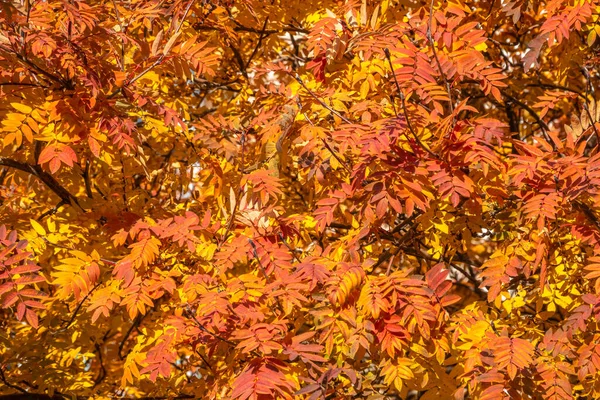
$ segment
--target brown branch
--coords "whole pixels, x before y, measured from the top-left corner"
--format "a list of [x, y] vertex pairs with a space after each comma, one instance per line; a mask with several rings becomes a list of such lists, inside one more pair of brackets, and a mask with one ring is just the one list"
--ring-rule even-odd
[[208, 368], [208, 369], [212, 371], [212, 367], [206, 358], [197, 350], [196, 351], [196, 352], [200, 357], [203, 362]]
[[580, 92], [577, 90], [564, 86], [555, 84], [541, 83], [533, 83], [525, 85], [525, 87], [538, 87], [546, 89], [555, 89], [567, 91], [576, 94], [581, 97], [585, 99], [585, 95]]
[[269, 17], [267, 17], [264, 23], [261, 34], [260, 35], [256, 46], [255, 46], [253, 51], [247, 61], [245, 65], [245, 69], [247, 70], [247, 69], [250, 65], [252, 60], [256, 54], [261, 45], [264, 38], [266, 38], [265, 32], [269, 19]]
[[8, 82], [0, 82], [0, 87], [3, 86], [22, 86], [31, 87], [48, 88], [45, 86], [43, 86], [39, 84], [32, 83], [28, 83]]
[[89, 160], [86, 160], [86, 166], [82, 174], [84, 181], [86, 193], [88, 197], [88, 198], [93, 199], [93, 194], [91, 186], [90, 178], [90, 168], [91, 164]]
[[[473, 291], [481, 297], [485, 297], [485, 293], [480, 289], [481, 282], [474, 276], [461, 267], [453, 263], [447, 262], [450, 267], [455, 269], [460, 272], [463, 276], [473, 284]], [[414, 249], [404, 248], [403, 252], [418, 259], [420, 259], [432, 262], [440, 262], [445, 260], [440, 259], [436, 259], [430, 256], [421, 253]]]
[[352, 229], [352, 226], [350, 225], [337, 222], [333, 221], [328, 225], [330, 228], [341, 229], [349, 230]]
[[0, 49], [14, 56], [19, 60], [42, 75], [55, 82], [60, 84], [62, 86], [67, 86], [67, 82], [61, 77], [52, 74], [43, 69], [20, 54], [11, 49], [4, 46], [0, 45]]
[[27, 390], [24, 389], [16, 385], [14, 385], [10, 383], [7, 381], [2, 368], [0, 368], [0, 380], [8, 387], [16, 390], [22, 393], [28, 393]]
[[503, 95], [509, 99], [514, 103], [518, 105], [529, 113], [536, 121], [541, 128], [545, 131], [549, 130], [548, 126], [531, 107], [517, 99], [511, 95], [505, 92], [502, 92]]
[[0, 156], [0, 165], [1, 165], [16, 169], [33, 175], [39, 179], [62, 200], [65, 204], [69, 204], [85, 212], [79, 203], [78, 199], [64, 188], [53, 176], [43, 170], [40, 165], [33, 165], [8, 158]]
[[138, 314], [138, 316], [137, 316], [128, 330], [125, 334], [118, 348], [118, 353], [119, 359], [123, 360], [125, 356], [121, 354], [124, 347], [126, 341], [129, 337], [132, 331], [138, 327], [142, 321], [144, 319], [145, 315]]
[[[231, 230], [235, 221], [236, 214], [238, 210], [241, 196], [243, 192], [243, 188], [239, 185], [238, 191], [235, 197], [235, 203], [231, 214], [229, 218], [225, 232], [221, 240], [220, 246], [222, 246], [227, 240], [231, 232]], [[242, 130], [241, 135], [241, 145], [240, 164], [242, 169], [244, 169], [245, 157], [246, 132]], [[241, 184], [241, 178], [240, 181]]]
[[592, 116], [589, 110], [589, 92], [591, 88], [593, 94], [593, 86], [591, 82], [591, 78], [588, 70], [582, 65], [580, 68], [586, 80], [586, 94], [584, 98], [585, 100], [583, 107], [586, 112], [592, 126], [597, 139], [600, 143], [600, 135], [596, 127], [596, 122]]
[[244, 62], [242, 57], [238, 49], [232, 45], [229, 46], [232, 51], [234, 55], [234, 57], [239, 66], [240, 70], [240, 71], [245, 78], [248, 79], [249, 77], [246, 70], [246, 63]]
[[99, 375], [94, 380], [94, 384], [92, 388], [96, 387], [98, 385], [106, 378], [107, 374], [106, 368], [105, 368], [102, 356], [102, 350], [99, 344], [95, 343], [94, 345], [98, 355], [98, 359], [100, 364], [100, 368]]
[[[121, 61], [120, 59], [121, 67], [121, 71], [124, 71], [125, 67], [125, 41], [123, 37], [121, 37]], [[124, 32], [123, 31], [120, 14], [116, 2], [116, 0], [112, 0], [112, 1], [114, 7], [117, 20], [120, 30], [120, 32]]]
[[503, 91], [502, 94], [516, 104], [528, 112], [536, 121], [542, 130], [542, 132], [547, 142], [556, 150], [556, 146], [548, 134], [549, 127], [541, 118], [531, 107], [517, 99], [511, 95]]
[[61, 200], [56, 206], [46, 211], [40, 215], [37, 219], [37, 221], [39, 221], [43, 220], [47, 216], [55, 214], [58, 210], [59, 208], [66, 204], [64, 201], [65, 200]]
[[[233, 22], [238, 25], [232, 29], [237, 32], [243, 32], [268, 35], [287, 33], [300, 33], [305, 34], [309, 33], [309, 30], [304, 28], [291, 26], [279, 29], [275, 29], [265, 30], [264, 32], [260, 29], [249, 27], [243, 26], [235, 21]], [[207, 26], [195, 25], [194, 29], [198, 31], [221, 31], [222, 29], [218, 27], [214, 26]]]
[[[351, 175], [352, 175], [352, 170], [346, 164], [337, 154], [325, 139], [321, 138], [321, 140], [327, 149], [338, 162], [339, 164], [343, 166], [346, 171]], [[315, 126], [311, 119], [310, 119], [306, 113], [302, 113], [305, 118], [310, 124], [310, 125]], [[300, 110], [301, 108], [301, 103], [299, 106]], [[331, 139], [331, 135], [327, 135], [330, 136]]]
[[291, 253], [293, 258], [299, 263], [301, 263], [301, 261], [296, 255], [294, 249], [289, 245], [285, 239], [285, 238], [281, 232], [279, 232], [278, 237]]
[[274, 34], [286, 32], [297, 33], [302, 33], [306, 34], [309, 33], [309, 30], [304, 28], [291, 26], [287, 27], [277, 30], [278, 29], [268, 30], [260, 30], [255, 28], [249, 27], [244, 26], [235, 21], [233, 22], [237, 25], [234, 29], [234, 31], [241, 32], [245, 32], [270, 35]]

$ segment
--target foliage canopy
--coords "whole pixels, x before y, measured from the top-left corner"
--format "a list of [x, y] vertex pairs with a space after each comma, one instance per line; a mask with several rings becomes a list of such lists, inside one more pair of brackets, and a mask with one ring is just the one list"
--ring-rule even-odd
[[600, 0], [426, 0], [167, 0], [11, 0], [0, 2], [0, 393], [62, 397], [186, 397], [243, 400], [277, 398], [563, 399], [600, 398], [600, 123], [598, 53]]

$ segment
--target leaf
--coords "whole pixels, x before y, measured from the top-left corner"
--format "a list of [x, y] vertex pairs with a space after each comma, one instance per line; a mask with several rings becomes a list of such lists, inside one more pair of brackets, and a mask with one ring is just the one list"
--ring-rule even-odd
[[164, 32], [162, 29], [156, 36], [153, 42], [151, 49], [151, 55], [154, 56], [157, 54], [158, 50], [158, 48], [162, 40], [164, 33]]
[[253, 398], [260, 396], [283, 397], [288, 397], [293, 388], [292, 384], [287, 381], [286, 377], [281, 371], [285, 369], [281, 361], [271, 358], [259, 358], [254, 360], [237, 376], [232, 385], [231, 397], [242, 400]]
[[178, 31], [168, 40], [163, 49], [163, 55], [167, 55], [173, 46], [176, 40], [177, 40], [181, 33], [182, 32]]
[[37, 233], [41, 236], [46, 236], [47, 233], [46, 232], [42, 225], [40, 224], [36, 221], [32, 219], [30, 219], [31, 226], [33, 227], [36, 232]]
[[18, 111], [24, 114], [29, 114], [32, 112], [32, 108], [31, 107], [24, 104], [18, 103], [10, 103], [11, 106]]
[[534, 346], [528, 341], [519, 338], [499, 337], [492, 344], [494, 351], [494, 358], [499, 369], [506, 369], [511, 380], [515, 379], [518, 371], [527, 367], [532, 363], [533, 359]]
[[19, 300], [17, 292], [9, 292], [4, 298], [2, 304], [2, 308], [7, 308], [13, 305]]

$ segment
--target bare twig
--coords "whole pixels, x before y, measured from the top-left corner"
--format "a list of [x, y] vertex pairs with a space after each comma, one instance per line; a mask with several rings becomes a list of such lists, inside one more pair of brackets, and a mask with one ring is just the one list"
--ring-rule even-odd
[[301, 263], [301, 260], [296, 256], [295, 252], [287, 242], [285, 239], [285, 238], [281, 232], [277, 235], [280, 239], [288, 249], [292, 255], [295, 260], [299, 263]]
[[239, 51], [235, 46], [231, 45], [229, 46], [232, 51], [234, 55], [234, 57], [239, 66], [241, 74], [247, 79], [249, 78], [246, 68], [246, 63], [244, 62], [240, 52]]
[[[337, 154], [325, 139], [321, 138], [322, 141], [324, 145], [327, 149], [338, 162], [339, 164], [343, 166], [346, 171], [351, 175], [352, 174], [352, 170], [346, 164]], [[306, 113], [302, 113], [305, 118], [310, 124], [310, 125], [315, 126], [311, 119], [310, 119]]]
[[[221, 245], [225, 243], [228, 238], [232, 228], [235, 221], [235, 217], [238, 210], [241, 196], [243, 192], [243, 188], [239, 185], [238, 192], [235, 196], [235, 203], [231, 214], [229, 218], [225, 232], [221, 240]], [[242, 130], [241, 137], [241, 151], [240, 164], [243, 170], [245, 161], [245, 152], [246, 132]]]
[[8, 82], [0, 82], [0, 87], [3, 86], [22, 86], [31, 87], [48, 88], [45, 86], [43, 86], [39, 84], [32, 83], [28, 83]]
[[579, 96], [585, 99], [585, 95], [580, 92], [577, 90], [564, 86], [555, 84], [545, 83], [533, 83], [525, 85], [525, 87], [538, 87], [546, 89], [555, 89], [562, 90], [577, 94]]
[[196, 351], [196, 352], [199, 356], [203, 362], [208, 368], [208, 369], [212, 371], [212, 367], [206, 358], [197, 350]]
[[86, 166], [82, 174], [82, 176], [84, 180], [85, 187], [88, 198], [93, 199], [93, 194], [92, 192], [90, 178], [91, 180], [90, 173], [90, 168], [91, 164], [89, 160], [86, 160]]

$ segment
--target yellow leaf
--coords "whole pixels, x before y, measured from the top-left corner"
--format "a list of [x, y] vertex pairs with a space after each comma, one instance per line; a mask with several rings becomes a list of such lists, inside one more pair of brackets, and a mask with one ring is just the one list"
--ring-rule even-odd
[[488, 47], [486, 43], [484, 42], [482, 42], [475, 46], [475, 49], [481, 52], [486, 51]]
[[595, 30], [591, 30], [588, 35], [587, 38], [587, 43], [590, 47], [595, 43], [597, 35]]
[[32, 219], [30, 219], [30, 221], [31, 225], [36, 232], [37, 233], [41, 236], [46, 236], [47, 233], [46, 232], [42, 225], [40, 224], [36, 221]]
[[11, 106], [15, 109], [25, 114], [27, 114], [31, 113], [33, 109], [30, 107], [26, 105], [18, 103], [11, 103]]
[[361, 85], [360, 90], [361, 99], [366, 99], [367, 96], [370, 88], [369, 84], [367, 80], [364, 80]]
[[54, 220], [50, 218], [49, 220], [48, 218], [47, 224], [49, 231], [53, 233], [56, 232], [56, 224]]

